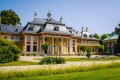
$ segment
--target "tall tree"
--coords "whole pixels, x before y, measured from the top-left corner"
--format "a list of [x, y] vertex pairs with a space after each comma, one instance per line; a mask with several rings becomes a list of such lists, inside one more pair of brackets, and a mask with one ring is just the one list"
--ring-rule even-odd
[[100, 36], [96, 33], [92, 36], [98, 39], [100, 39]]
[[[117, 53], [120, 53], [120, 28], [118, 28], [116, 32], [117, 32], [118, 36], [116, 47], [117, 51]], [[118, 25], [119, 27], [120, 25], [120, 24]]]
[[14, 25], [14, 26], [22, 23], [20, 23], [20, 18], [19, 17], [15, 12], [10, 9], [11, 10], [2, 10], [1, 13], [1, 24], [3, 24]]

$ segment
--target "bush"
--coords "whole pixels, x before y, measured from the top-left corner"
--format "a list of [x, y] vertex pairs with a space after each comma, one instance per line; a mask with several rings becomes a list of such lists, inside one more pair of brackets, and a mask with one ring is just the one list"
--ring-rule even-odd
[[92, 54], [88, 53], [86, 55], [89, 59], [91, 55]]
[[65, 59], [61, 57], [44, 57], [40, 62], [39, 64], [60, 64], [65, 63]]
[[30, 53], [26, 53], [27, 56], [30, 56]]
[[1, 37], [0, 38], [0, 63], [5, 63], [19, 60], [19, 56], [20, 50], [15, 44], [13, 41], [9, 41], [4, 39]]
[[35, 56], [38, 54], [36, 53], [31, 54], [34, 56]]

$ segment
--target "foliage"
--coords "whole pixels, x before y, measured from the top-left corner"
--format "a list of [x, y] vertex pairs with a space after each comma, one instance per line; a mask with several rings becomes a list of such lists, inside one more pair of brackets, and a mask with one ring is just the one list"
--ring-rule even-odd
[[30, 53], [26, 53], [27, 56], [30, 56]]
[[85, 55], [89, 58], [90, 58], [92, 50], [91, 47], [87, 47], [86, 52], [88, 53]]
[[40, 62], [40, 64], [60, 64], [65, 63], [65, 62], [64, 58], [60, 57], [44, 57]]
[[104, 52], [104, 46], [102, 45], [101, 44], [98, 48], [98, 52]]
[[81, 50], [83, 51], [83, 56], [84, 54], [84, 53], [86, 50], [86, 46], [81, 46], [80, 49]]
[[84, 52], [86, 51], [86, 46], [81, 46], [80, 49], [81, 50]]
[[8, 62], [17, 61], [19, 58], [20, 49], [17, 47], [13, 41], [9, 41], [4, 39], [1, 37], [0, 38], [0, 63], [4, 63]]
[[42, 46], [41, 46], [44, 51], [45, 54], [47, 54], [48, 44], [42, 44]]
[[38, 54], [36, 53], [31, 54], [34, 56], [35, 56]]
[[11, 10], [2, 10], [1, 13], [1, 23], [3, 24], [14, 25], [14, 26], [18, 24], [22, 24], [20, 22], [20, 18], [19, 17], [15, 12], [10, 9]]
[[[35, 69], [37, 68], [25, 70], [15, 70], [11, 71], [13, 70], [7, 71], [1, 71], [0, 74], [0, 80], [6, 80], [10, 79], [14, 80], [12, 78], [28, 77], [36, 77], [40, 76], [41, 78], [41, 76], [50, 75], [59, 74], [63, 74], [75, 72], [83, 72], [97, 70], [105, 69], [112, 68], [118, 68], [119, 70], [120, 66], [120, 63], [116, 62], [110, 62], [112, 63], [102, 64], [97, 65], [99, 64], [92, 64], [87, 66], [83, 65], [79, 65], [69, 66], [65, 68], [66, 67], [62, 67], [60, 68], [54, 67], [50, 65], [48, 65], [48, 68], [43, 68], [45, 67], [41, 68], [39, 68]], [[29, 79], [31, 80], [31, 78]]]
[[98, 39], [100, 39], [100, 36], [96, 33], [92, 36]]
[[117, 41], [116, 50], [117, 48], [117, 53], [120, 53], [120, 28], [118, 29], [117, 30], [118, 37]]
[[104, 45], [104, 44], [103, 40], [107, 38], [109, 35], [110, 34], [104, 34], [100, 36], [102, 37], [101, 38], [99, 42], [100, 45]]
[[109, 36], [109, 34], [105, 34], [101, 35], [101, 40], [103, 40]]

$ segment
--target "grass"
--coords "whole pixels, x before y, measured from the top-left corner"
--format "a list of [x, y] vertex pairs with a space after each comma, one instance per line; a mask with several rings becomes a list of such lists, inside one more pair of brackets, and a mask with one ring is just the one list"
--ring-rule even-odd
[[11, 71], [6, 71], [8, 72], [1, 71], [0, 74], [0, 80], [2, 80], [6, 79], [6, 80], [14, 78], [33, 77], [44, 76], [49, 75], [64, 74], [76, 72], [83, 72], [97, 70], [105, 69], [110, 68], [120, 68], [120, 63], [116, 62], [111, 62], [113, 63], [105, 64], [94, 64], [87, 66], [71, 66], [67, 68], [59, 68], [55, 69], [52, 67], [51, 66], [47, 69], [43, 68], [44, 69], [36, 69], [36, 68], [31, 70], [27, 70], [15, 71], [17, 70]]
[[[65, 56], [65, 61], [103, 61], [116, 60], [120, 60], [120, 57], [119, 56], [113, 57], [108, 57], [110, 56], [106, 57], [102, 57], [95, 59], [97, 58], [66, 58]], [[41, 60], [43, 58], [35, 58], [35, 60]]]
[[5, 63], [0, 63], [0, 66], [20, 66], [33, 65], [38, 65], [38, 62], [34, 62], [24, 61], [17, 61], [13, 62]]
[[120, 68], [114, 68], [110, 69], [106, 69], [98, 70], [91, 71], [81, 72], [77, 72], [62, 74], [52, 75], [44, 76], [30, 77], [15, 78], [9, 79], [12, 80], [120, 80], [120, 76], [119, 78], [120, 72]]

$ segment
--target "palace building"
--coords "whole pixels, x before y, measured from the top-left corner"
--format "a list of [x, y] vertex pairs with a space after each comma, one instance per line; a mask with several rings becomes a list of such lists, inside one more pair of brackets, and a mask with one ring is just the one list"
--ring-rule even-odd
[[120, 27], [116, 27], [114, 32], [113, 32], [105, 39], [104, 40], [104, 46], [106, 50], [107, 51], [113, 53], [111, 54], [116, 54], [116, 51], [115, 46], [117, 43], [118, 36], [117, 31], [117, 29], [120, 29]]
[[51, 16], [52, 16], [50, 12], [47, 15], [47, 19], [38, 18], [37, 15], [37, 13], [34, 14], [34, 20], [30, 22], [27, 23], [25, 27], [19, 26], [13, 26], [4, 24], [0, 24], [0, 35], [4, 37], [4, 38], [8, 40], [12, 40], [15, 41], [16, 44], [22, 51], [21, 55], [22, 54], [31, 53], [29, 54], [35, 53], [39, 54], [39, 55], [43, 53], [43, 51], [41, 47], [41, 45], [46, 43], [47, 44], [49, 45], [47, 53], [50, 55], [58, 54], [61, 55], [71, 55], [80, 54], [81, 52], [80, 47], [84, 45], [84, 46], [88, 46], [92, 48], [92, 54], [96, 54], [97, 50], [97, 49], [99, 46], [99, 40], [95, 38], [88, 32], [88, 28], [84, 28], [82, 27], [80, 32], [76, 31], [71, 27], [68, 26], [62, 22], [62, 16], [59, 21], [54, 20]]

